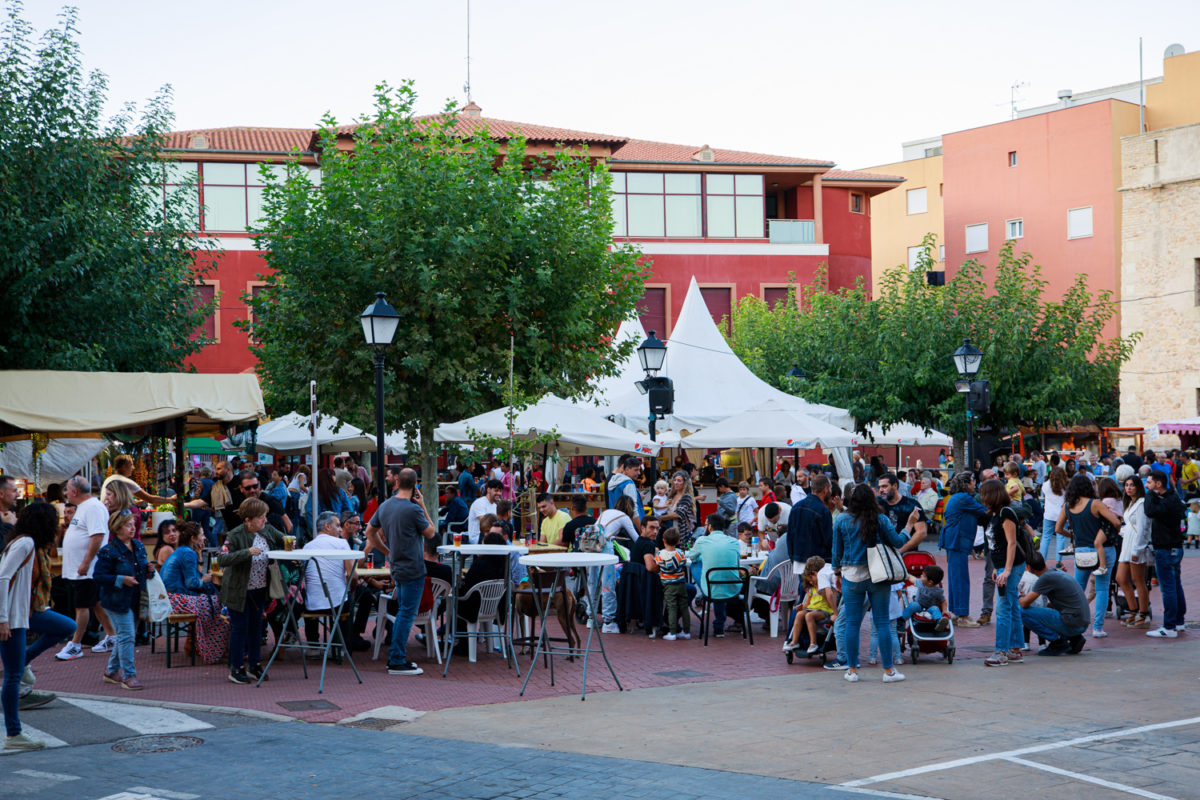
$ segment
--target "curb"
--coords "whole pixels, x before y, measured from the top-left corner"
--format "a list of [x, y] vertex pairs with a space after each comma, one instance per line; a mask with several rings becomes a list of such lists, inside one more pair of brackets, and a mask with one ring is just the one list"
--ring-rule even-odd
[[276, 722], [301, 722], [302, 720], [291, 716], [253, 709], [207, 705], [172, 701], [159, 701], [141, 698], [101, 696], [79, 693], [53, 691], [55, 695], [62, 697], [171, 709], [173, 710], [223, 714], [246, 717]]

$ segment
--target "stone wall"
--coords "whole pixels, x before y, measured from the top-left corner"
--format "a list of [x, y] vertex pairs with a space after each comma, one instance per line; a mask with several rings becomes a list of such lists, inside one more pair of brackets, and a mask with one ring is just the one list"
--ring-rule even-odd
[[[1200, 416], [1200, 123], [1122, 138], [1122, 196], [1123, 204], [1121, 298], [1121, 332], [1124, 337], [1140, 331], [1144, 337], [1121, 373], [1120, 416], [1122, 425], [1148, 426], [1163, 420]], [[1163, 435], [1148, 447], [1178, 446], [1177, 436]]]

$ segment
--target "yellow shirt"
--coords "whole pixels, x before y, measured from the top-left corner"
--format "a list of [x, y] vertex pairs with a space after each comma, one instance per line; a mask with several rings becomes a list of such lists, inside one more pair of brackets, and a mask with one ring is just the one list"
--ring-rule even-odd
[[1200, 476], [1200, 466], [1194, 461], [1182, 464], [1180, 471], [1179, 483], [1186, 489], [1195, 489], [1197, 480]]
[[540, 540], [548, 544], [557, 545], [561, 543], [562, 533], [563, 528], [570, 520], [570, 516], [564, 511], [560, 509], [553, 515], [542, 520], [540, 528]]
[[804, 607], [811, 610], [819, 610], [831, 615], [835, 612], [829, 604], [823, 594], [817, 588], [813, 587], [809, 589], [805, 599]]
[[1017, 478], [1009, 478], [1006, 483], [1006, 490], [1010, 498], [1014, 502], [1020, 502], [1023, 497], [1024, 491], [1022, 483]]

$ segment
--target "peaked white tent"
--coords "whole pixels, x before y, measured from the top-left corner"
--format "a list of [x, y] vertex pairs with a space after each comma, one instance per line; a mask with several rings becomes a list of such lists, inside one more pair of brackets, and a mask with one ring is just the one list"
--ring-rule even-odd
[[[313, 450], [313, 436], [309, 426], [310, 418], [293, 412], [260, 426], [257, 433], [257, 449], [261, 452], [271, 452], [281, 455], [299, 455], [309, 453]], [[320, 415], [320, 421], [316, 435], [316, 443], [321, 453], [326, 454], [347, 451], [375, 451], [376, 442], [373, 436], [351, 425], [343, 424], [335, 432], [334, 428], [338, 425], [338, 418], [327, 415]]]
[[[561, 456], [592, 455], [617, 455], [634, 452], [650, 455], [657, 454], [660, 446], [606, 419], [603, 413], [552, 395], [547, 395], [536, 403], [516, 413], [513, 419], [513, 439], [529, 441], [545, 434], [556, 433], [556, 440], [553, 446]], [[433, 436], [437, 442], [472, 442], [471, 430], [500, 440], [509, 438], [509, 408], [504, 407], [457, 422], [439, 425]]]
[[[809, 402], [779, 390], [754, 375], [731, 350], [710, 315], [694, 276], [677, 321], [667, 343], [667, 355], [662, 374], [673, 380], [675, 391], [674, 411], [657, 425], [661, 430], [692, 431], [704, 429], [732, 416], [771, 400], [788, 409], [844, 429], [854, 428], [854, 418], [844, 409]], [[633, 430], [645, 430], [648, 413], [646, 397], [637, 392], [632, 383], [644, 376], [634, 357], [636, 371], [620, 394], [606, 395], [604, 403], [616, 421]]]
[[[610, 401], [626, 396], [634, 388], [634, 384], [645, 377], [636, 352], [636, 347], [644, 341], [646, 335], [639, 321], [635, 319], [623, 321], [613, 339], [614, 348], [628, 339], [634, 343], [634, 348], [621, 365], [619, 375], [602, 378], [597, 382], [595, 395], [591, 407], [608, 405]], [[588, 405], [585, 400], [581, 404]]]
[[917, 425], [905, 422], [889, 425], [884, 431], [884, 426], [879, 423], [873, 423], [868, 426], [866, 435], [861, 444], [870, 445], [895, 446], [925, 446], [952, 447], [952, 437], [933, 429], [927, 433], [924, 429]]
[[755, 407], [736, 414], [683, 438], [683, 446], [691, 448], [726, 448], [827, 449], [856, 447], [860, 442], [855, 434], [780, 404], [771, 399]]

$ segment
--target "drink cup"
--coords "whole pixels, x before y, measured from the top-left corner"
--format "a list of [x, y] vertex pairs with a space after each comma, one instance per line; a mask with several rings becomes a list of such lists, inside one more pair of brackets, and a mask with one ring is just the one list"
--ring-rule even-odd
[[462, 539], [462, 532], [454, 532], [453, 535], [453, 543], [454, 547], [461, 547]]
[[760, 541], [759, 537], [755, 536], [756, 537], [752, 537], [751, 544], [751, 548], [752, 554], [756, 555], [759, 551], [759, 547]]
[[284, 549], [286, 551], [292, 551], [297, 537], [290, 535], [283, 535]]

